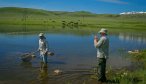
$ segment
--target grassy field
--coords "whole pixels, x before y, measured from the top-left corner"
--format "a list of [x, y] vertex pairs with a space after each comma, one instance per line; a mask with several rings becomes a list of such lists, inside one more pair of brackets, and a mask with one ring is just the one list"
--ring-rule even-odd
[[6, 7], [4, 8], [0, 8], [0, 26], [0, 30], [2, 30], [2, 27], [1, 26], [8, 25], [26, 25], [24, 26], [33, 25], [46, 26], [49, 28], [67, 28], [89, 28], [104, 28], [121, 29], [126, 29], [145, 30], [146, 28], [146, 14], [134, 15], [127, 15], [109, 14], [95, 14], [88, 12], [84, 11], [70, 12], [53, 11], [49, 11], [38, 9], [22, 8], [10, 7]]

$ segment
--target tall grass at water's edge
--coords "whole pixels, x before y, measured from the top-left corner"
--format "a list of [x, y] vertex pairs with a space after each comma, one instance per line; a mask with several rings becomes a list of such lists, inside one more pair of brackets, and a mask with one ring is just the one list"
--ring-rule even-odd
[[[136, 68], [130, 67], [133, 68], [133, 69], [124, 68], [116, 70], [112, 69], [113, 68], [108, 68], [106, 74], [108, 80], [107, 83], [110, 84], [115, 84], [113, 83], [118, 84], [146, 84], [146, 50], [142, 50], [144, 51], [140, 51], [140, 53], [128, 55], [130, 56], [126, 59], [132, 59], [130, 60], [134, 63], [132, 64], [136, 64], [133, 66], [136, 66]], [[96, 71], [97, 71], [95, 68], [94, 72], [95, 70], [95, 74], [90, 76], [92, 77], [90, 78], [97, 79], [97, 75]]]

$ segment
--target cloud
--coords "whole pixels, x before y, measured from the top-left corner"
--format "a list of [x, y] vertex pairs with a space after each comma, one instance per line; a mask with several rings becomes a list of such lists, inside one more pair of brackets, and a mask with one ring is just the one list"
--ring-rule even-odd
[[126, 2], [119, 0], [96, 0], [99, 1], [111, 3], [122, 4], [128, 4], [128, 2]]

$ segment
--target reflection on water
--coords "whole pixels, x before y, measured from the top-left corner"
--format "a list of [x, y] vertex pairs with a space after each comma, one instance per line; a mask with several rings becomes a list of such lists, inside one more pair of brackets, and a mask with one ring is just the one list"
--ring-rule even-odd
[[49, 76], [48, 69], [48, 65], [44, 63], [41, 63], [39, 75], [39, 78], [40, 84], [48, 84], [49, 82]]
[[122, 40], [132, 41], [136, 41], [140, 43], [146, 43], [146, 36], [143, 35], [143, 33], [134, 34], [132, 33], [119, 33], [119, 39]]
[[23, 63], [19, 64], [25, 68], [32, 68], [32, 63], [30, 62], [21, 62]]

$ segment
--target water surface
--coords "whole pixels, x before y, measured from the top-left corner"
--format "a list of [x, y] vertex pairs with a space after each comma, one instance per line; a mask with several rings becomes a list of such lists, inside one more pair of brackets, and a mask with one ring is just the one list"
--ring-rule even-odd
[[[80, 32], [76, 31], [73, 33], [55, 32], [51, 31], [53, 32], [45, 32], [46, 37], [49, 43], [49, 47], [50, 51], [54, 52], [56, 56], [50, 57], [48, 58], [49, 64], [48, 62], [47, 68], [43, 68], [44, 65], [40, 62], [39, 54], [35, 54], [38, 56], [30, 62], [28, 63], [23, 63], [20, 58], [21, 55], [25, 53], [36, 51], [38, 47], [38, 36], [39, 32], [35, 33], [1, 33], [0, 36], [0, 47], [1, 45], [0, 54], [1, 52], [0, 59], [0, 82], [15, 84], [27, 84], [25, 83], [31, 84], [35, 84], [39, 82], [41, 84], [46, 84], [50, 83], [54, 84], [61, 83], [63, 84], [65, 82], [59, 82], [66, 79], [69, 79], [74, 80], [74, 77], [79, 76], [85, 72], [91, 69], [97, 65], [96, 50], [96, 49], [93, 45], [93, 33], [91, 32], [87, 34], [81, 31]], [[117, 68], [128, 67], [126, 66], [131, 66], [131, 64], [130, 60], [125, 59], [128, 50], [133, 50], [137, 49], [141, 50], [146, 48], [146, 34], [142, 32], [143, 33], [127, 32], [129, 33], [121, 32], [110, 32], [108, 36], [110, 40], [110, 55], [108, 60], [107, 67]], [[53, 76], [53, 72], [55, 69], [59, 69], [63, 71], [65, 74], [59, 77]]]

